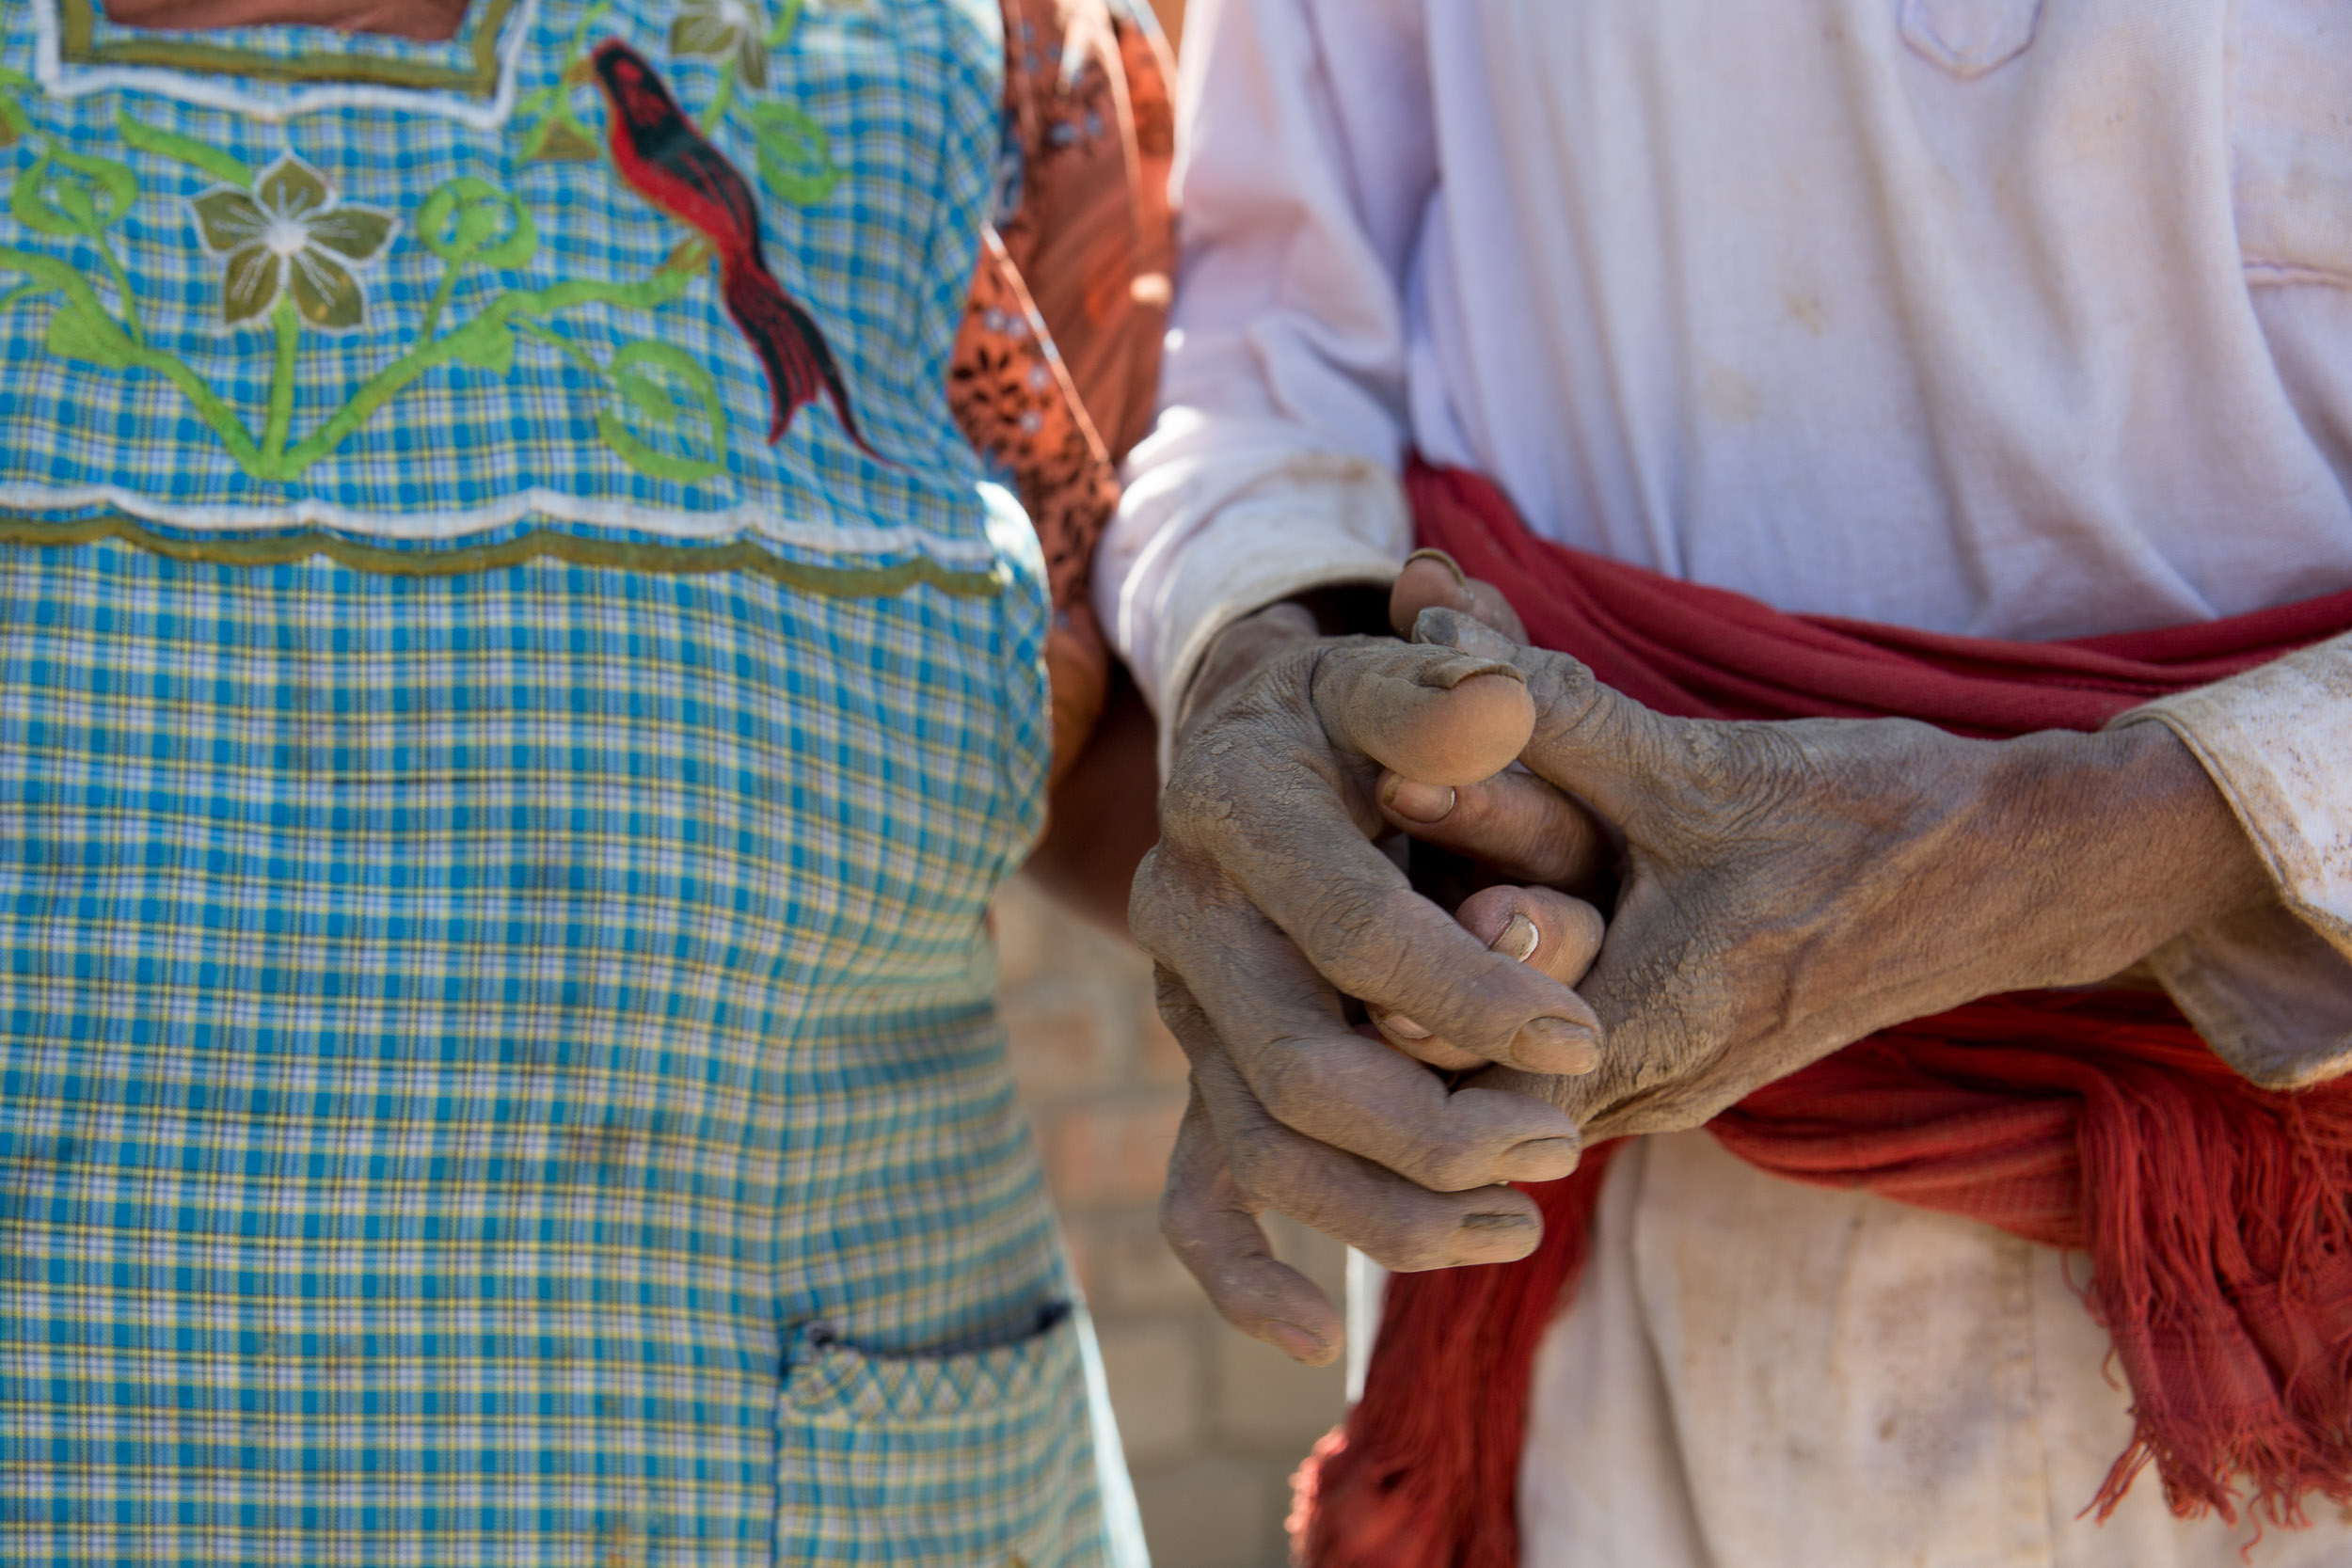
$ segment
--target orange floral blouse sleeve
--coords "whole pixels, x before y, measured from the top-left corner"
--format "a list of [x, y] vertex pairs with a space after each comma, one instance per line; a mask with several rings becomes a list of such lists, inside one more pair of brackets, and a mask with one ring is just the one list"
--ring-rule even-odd
[[1174, 233], [1167, 192], [1174, 130], [1164, 43], [1147, 9], [1127, 0], [1004, 0], [1009, 186], [983, 245], [950, 370], [949, 403], [968, 440], [1010, 480], [1037, 527], [1047, 562], [1055, 613], [1046, 654], [1052, 684], [1057, 783], [1081, 752], [1105, 700], [1111, 659], [1089, 606], [1088, 579], [1095, 545], [1118, 500], [1116, 464], [1150, 425], [1170, 286]]

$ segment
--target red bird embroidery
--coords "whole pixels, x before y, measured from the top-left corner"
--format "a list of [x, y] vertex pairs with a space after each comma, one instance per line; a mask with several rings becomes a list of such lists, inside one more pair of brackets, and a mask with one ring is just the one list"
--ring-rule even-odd
[[596, 50], [592, 62], [610, 108], [610, 147], [615, 166], [625, 182], [654, 207], [693, 228], [711, 245], [720, 261], [722, 296], [730, 314], [763, 363], [771, 397], [771, 444], [782, 438], [799, 407], [825, 394], [851, 439], [876, 460], [887, 462], [867, 444], [854, 419], [847, 391], [824, 336], [811, 316], [785, 293], [765, 261], [757, 207], [743, 176], [692, 126], [650, 64], [626, 44], [609, 40]]

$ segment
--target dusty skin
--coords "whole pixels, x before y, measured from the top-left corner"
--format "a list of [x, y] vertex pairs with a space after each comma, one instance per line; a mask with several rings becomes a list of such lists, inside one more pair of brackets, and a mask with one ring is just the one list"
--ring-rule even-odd
[[[1417, 646], [1320, 637], [1281, 606], [1229, 631], [1196, 686], [1169, 783], [1162, 843], [1136, 879], [1133, 916], [1159, 965], [1163, 1011], [1194, 1062], [1194, 1096], [1172, 1166], [1163, 1228], [1229, 1321], [1306, 1360], [1337, 1354], [1340, 1322], [1328, 1300], [1268, 1255], [1255, 1214], [1284, 1211], [1406, 1270], [1521, 1257], [1538, 1236], [1532, 1203], [1494, 1181], [1565, 1174], [1585, 1137], [1694, 1126], [1749, 1091], [1879, 1027], [1999, 990], [2096, 981], [2122, 970], [2183, 930], [2268, 895], [2255, 854], [2200, 766], [2162, 725], [1974, 742], [1900, 720], [1723, 723], [1665, 719], [1599, 686], [1576, 660], [1522, 647], [1480, 621], [1476, 587], [1426, 573], [1391, 609], [1416, 617]], [[1365, 695], [1394, 682], [1453, 689], [1509, 668], [1524, 677], [1534, 722], [1518, 768], [1475, 782], [1422, 777]], [[1486, 863], [1510, 879], [1447, 914], [1414, 893], [1371, 842], [1389, 826]], [[1594, 887], [1606, 854], [1618, 889], [1604, 941], [1595, 912], [1559, 890]], [[1343, 991], [1383, 1019], [1392, 1050], [1344, 1027]], [[1450, 1067], [1495, 1064], [1449, 1082], [1402, 1052]], [[1411, 737], [1424, 744], [1430, 698], [1414, 696]], [[1447, 768], [1480, 751], [1467, 738], [1443, 753]]]
[[[1376, 797], [1385, 760], [1410, 766], [1434, 736], [1441, 770], [1467, 783], [1502, 768], [1523, 747], [1534, 716], [1521, 674], [1508, 663], [1382, 639], [1321, 639], [1305, 610], [1281, 605], [1230, 628], [1196, 682], [1163, 812], [1162, 839], [1136, 874], [1131, 913], [1138, 938], [1158, 960], [1162, 1012], [1194, 1063], [1194, 1097], [1179, 1138], [1163, 1221], [1169, 1241], [1231, 1321], [1305, 1360], [1327, 1361], [1342, 1348], [1339, 1311], [1310, 1282], [1272, 1259], [1254, 1216], [1269, 1207], [1302, 1217], [1401, 1269], [1523, 1257], [1540, 1234], [1533, 1202], [1497, 1181], [1555, 1178], [1573, 1169], [1580, 1147], [1573, 1119], [1534, 1096], [1449, 1085], [1405, 1051], [1445, 1065], [1507, 1063], [1541, 1075], [1587, 1071], [1597, 1061], [1597, 1020], [1566, 984], [1581, 973], [1600, 929], [1597, 913], [1549, 889], [1465, 911], [1468, 926], [1418, 895], [1373, 840], [1391, 832]], [[1407, 626], [1422, 606], [1447, 603], [1505, 617], [1442, 563], [1420, 562], [1400, 579], [1390, 611]], [[1343, 993], [1406, 1015], [1424, 1037], [1374, 1040], [1349, 1026]], [[1456, 704], [1461, 717], [1508, 726], [1488, 740], [1443, 736], [1440, 720]], [[1519, 907], [1538, 931], [1531, 964], [1518, 961], [1525, 933], [1493, 952]]]

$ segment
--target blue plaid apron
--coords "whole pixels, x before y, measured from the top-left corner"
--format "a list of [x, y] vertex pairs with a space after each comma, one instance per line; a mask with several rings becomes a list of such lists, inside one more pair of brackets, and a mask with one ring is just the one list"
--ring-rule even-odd
[[[190, 38], [115, 27], [87, 0], [8, 0], [0, 83], [0, 1561], [8, 1564], [1094, 1564], [1111, 1554], [1121, 1478], [1089, 1410], [1088, 1348], [993, 1020], [985, 901], [1037, 831], [1045, 755], [1041, 563], [1018, 511], [993, 507], [939, 392], [994, 148], [994, 10], [933, 0], [765, 13], [732, 0], [656, 16], [554, 0], [485, 1], [446, 45], [267, 28]], [[761, 376], [691, 240], [612, 177], [577, 62], [606, 33], [652, 58], [760, 191], [776, 273], [824, 327], [878, 462], [819, 404], [770, 447]]]

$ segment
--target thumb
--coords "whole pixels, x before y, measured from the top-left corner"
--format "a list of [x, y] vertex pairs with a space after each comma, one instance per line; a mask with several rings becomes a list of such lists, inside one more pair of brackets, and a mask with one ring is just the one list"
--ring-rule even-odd
[[1408, 639], [1421, 610], [1437, 607], [1462, 610], [1516, 641], [1525, 641], [1524, 624], [1502, 593], [1492, 584], [1468, 577], [1451, 556], [1435, 548], [1420, 548], [1407, 558], [1390, 594], [1390, 621], [1397, 637]]
[[1414, 626], [1414, 641], [1453, 648], [1470, 657], [1507, 661], [1522, 674], [1535, 712], [1531, 736], [1519, 760], [1533, 772], [1581, 799], [1629, 833], [1644, 816], [1661, 770], [1672, 754], [1669, 732], [1681, 721], [1665, 718], [1599, 682], [1588, 667], [1567, 655], [1515, 644], [1471, 617], [1453, 610], [1433, 608], [1422, 610]]
[[1311, 681], [1311, 699], [1327, 738], [1408, 778], [1437, 785], [1462, 785], [1485, 780], [1507, 768], [1526, 745], [1534, 712], [1521, 671], [1506, 660], [1378, 639], [1367, 639], [1331, 648], [1319, 657]]

